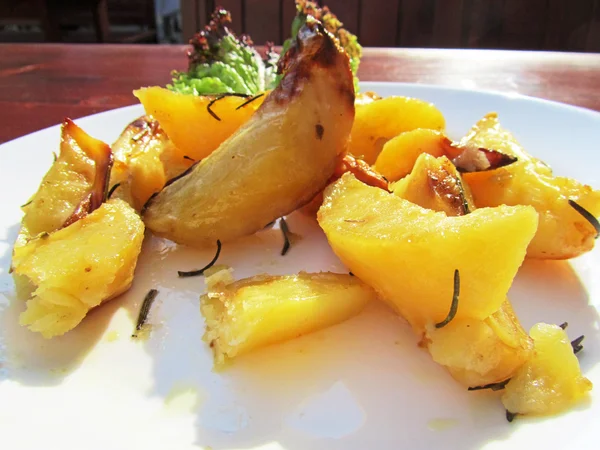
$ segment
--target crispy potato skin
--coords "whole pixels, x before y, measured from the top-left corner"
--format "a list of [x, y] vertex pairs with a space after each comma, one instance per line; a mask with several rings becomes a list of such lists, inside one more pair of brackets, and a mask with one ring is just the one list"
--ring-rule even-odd
[[393, 190], [394, 194], [420, 206], [437, 211], [442, 211], [449, 216], [460, 216], [468, 213], [473, 209], [473, 201], [468, 192], [464, 190], [462, 179], [453, 163], [444, 156], [436, 158], [424, 152], [419, 156], [411, 174], [394, 184]]
[[348, 59], [329, 34], [317, 23], [308, 22], [299, 34], [295, 48], [288, 57], [285, 66], [287, 70], [281, 84], [269, 95], [253, 117], [213, 153], [197, 165], [186, 175], [175, 181], [148, 202], [143, 213], [145, 224], [155, 234], [186, 245], [198, 246], [213, 245], [217, 238], [224, 242], [256, 232], [275, 219], [289, 213], [305, 204], [324, 188], [334, 171], [338, 155], [344, 151], [354, 117], [354, 91]]
[[[40, 184], [38, 190], [23, 208], [24, 215], [17, 243], [23, 243], [41, 233], [50, 233], [65, 226], [86, 214], [91, 207], [92, 195], [94, 202], [94, 209], [99, 207], [98, 197], [102, 196], [103, 192], [95, 192], [94, 185], [104, 186], [103, 179], [110, 168], [110, 148], [104, 143], [90, 136], [69, 119], [65, 119], [61, 128], [61, 137], [59, 154]], [[102, 162], [101, 167], [97, 167], [97, 162]]]

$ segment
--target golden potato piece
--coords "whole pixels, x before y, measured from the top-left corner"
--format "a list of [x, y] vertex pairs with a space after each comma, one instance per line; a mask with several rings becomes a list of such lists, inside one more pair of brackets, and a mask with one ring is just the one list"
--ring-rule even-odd
[[423, 153], [418, 158], [411, 173], [403, 179], [394, 184], [393, 190], [394, 194], [422, 207], [436, 211], [442, 211], [449, 216], [459, 216], [467, 214], [473, 210], [473, 201], [469, 191], [465, 189], [461, 176], [452, 162], [444, 156], [436, 158], [427, 153]]
[[446, 367], [455, 379], [467, 387], [479, 387], [504, 381], [512, 376], [532, 355], [533, 345], [532, 341], [519, 323], [509, 302], [505, 300], [500, 309], [484, 320], [479, 320], [470, 318], [462, 319], [455, 319], [442, 328], [428, 327], [425, 336], [424, 341], [434, 361]]
[[519, 369], [506, 386], [501, 400], [509, 413], [516, 414], [547, 415], [561, 412], [578, 403], [588, 395], [592, 388], [592, 382], [582, 375], [578, 360], [565, 331], [558, 326], [539, 323], [531, 329], [530, 334], [534, 342], [534, 352], [532, 357]]
[[474, 173], [465, 173], [464, 179], [471, 189], [476, 206], [481, 207], [503, 205], [532, 205], [538, 212], [540, 217], [538, 230], [527, 251], [527, 257], [545, 259], [568, 259], [592, 250], [597, 233], [593, 226], [569, 204], [569, 200], [573, 200], [597, 218], [600, 214], [600, 192], [569, 178], [553, 176], [550, 168], [542, 162], [527, 154], [512, 135], [501, 127], [497, 115], [492, 112], [479, 121], [461, 143], [493, 149], [518, 158], [515, 163], [494, 170]]
[[208, 156], [224, 141], [252, 116], [266, 97], [262, 96], [251, 102], [244, 105], [250, 98], [245, 97], [227, 96], [216, 101], [217, 96], [198, 96], [183, 94], [171, 91], [165, 88], [156, 86], [135, 90], [134, 94], [142, 103], [147, 114], [156, 118], [175, 146], [188, 156], [195, 160], [200, 160]]
[[[24, 215], [17, 245], [22, 245], [30, 238], [42, 233], [50, 233], [63, 227], [82, 203], [88, 202], [93, 189], [96, 176], [96, 161], [98, 154], [105, 155], [110, 153], [110, 149], [105, 143], [90, 136], [69, 119], [65, 119], [61, 128], [60, 152], [53, 164], [42, 180], [37, 191], [27, 204], [23, 207]], [[109, 170], [108, 166], [100, 170]], [[105, 175], [99, 173], [100, 178]]]
[[338, 156], [345, 148], [354, 116], [354, 90], [347, 56], [318, 22], [309, 22], [301, 30], [295, 47], [287, 53], [287, 70], [280, 84], [268, 97], [251, 119], [213, 153], [197, 165], [185, 176], [175, 181], [148, 202], [143, 217], [148, 228], [155, 234], [183, 244], [197, 246], [214, 245], [216, 240], [227, 241], [256, 232], [272, 221], [304, 205], [323, 189], [333, 173]]
[[410, 174], [419, 156], [424, 153], [437, 157], [447, 155], [443, 148], [452, 144], [445, 134], [437, 130], [420, 128], [402, 133], [385, 143], [381, 152], [378, 156], [374, 166], [376, 170], [384, 176], [391, 182], [399, 180]]
[[201, 311], [206, 321], [206, 331], [203, 339], [213, 348], [216, 366], [227, 360], [261, 347], [291, 339], [341, 322], [359, 313], [368, 302], [376, 298], [375, 292], [355, 277], [346, 274], [324, 273], [311, 274], [302, 272], [298, 275], [282, 276], [261, 275], [237, 281], [231, 284], [218, 284], [210, 288], [208, 293], [201, 297]]
[[355, 119], [351, 134], [351, 138], [348, 151], [353, 155], [365, 161], [370, 164], [374, 164], [385, 143], [394, 137], [402, 133], [419, 128], [424, 128], [442, 131], [445, 127], [445, 120], [441, 112], [432, 104], [419, 99], [394, 96], [371, 102], [357, 105]]
[[13, 267], [14, 273], [28, 278], [35, 287], [32, 298], [27, 301], [27, 310], [21, 314], [20, 323], [48, 338], [63, 334], [78, 325], [89, 310], [129, 289], [133, 276], [144, 235], [144, 226], [140, 218], [128, 204], [121, 200], [111, 200], [90, 214], [68, 226], [50, 234], [32, 240], [24, 246], [15, 248], [15, 258], [20, 262]]
[[181, 174], [193, 164], [194, 160], [175, 147], [155, 119], [149, 116], [143, 116], [130, 123], [112, 146], [115, 161], [111, 175], [110, 186], [114, 188], [114, 192], [111, 198], [120, 198], [126, 201], [138, 212], [153, 194], [163, 189], [167, 181]]
[[419, 331], [427, 324], [441, 322], [448, 314], [453, 296], [453, 274], [456, 268], [460, 273], [460, 306], [455, 317], [484, 319], [499, 309], [525, 256], [525, 250], [537, 227], [537, 214], [532, 207], [521, 206], [478, 209], [467, 215], [458, 217], [448, 217], [443, 213], [424, 209], [385, 191], [365, 185], [348, 173], [326, 190], [324, 202], [318, 214], [318, 220], [334, 252], [355, 275], [373, 288]]

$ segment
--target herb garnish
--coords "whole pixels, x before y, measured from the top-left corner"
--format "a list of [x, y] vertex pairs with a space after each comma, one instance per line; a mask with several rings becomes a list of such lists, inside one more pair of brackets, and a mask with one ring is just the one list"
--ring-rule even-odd
[[158, 294], [158, 290], [152, 288], [147, 294], [141, 306], [136, 325], [134, 332], [131, 337], [135, 338], [138, 337], [138, 333], [146, 323], [150, 309], [155, 299]]
[[286, 221], [284, 217], [283, 217], [281, 218], [280, 219], [280, 227], [284, 239], [284, 243], [283, 247], [281, 251], [281, 256], [285, 256], [288, 251], [289, 251], [291, 243], [290, 244], [289, 234], [290, 232]]
[[568, 201], [569, 205], [573, 208], [585, 219], [593, 226], [596, 232], [596, 240], [600, 234], [600, 223], [596, 217], [591, 213], [573, 200], [569, 199]]
[[247, 94], [233, 93], [222, 93], [217, 96], [213, 99], [211, 100], [207, 106], [207, 112], [214, 118], [218, 121], [221, 121], [220, 117], [212, 110], [212, 106], [218, 101], [226, 97], [232, 96], [237, 97], [246, 98], [251, 97], [251, 96]]
[[216, 253], [213, 258], [206, 266], [201, 269], [190, 271], [178, 271], [178, 277], [190, 277], [202, 275], [206, 270], [210, 268], [215, 264], [219, 257], [221, 250], [222, 245], [220, 240], [217, 240], [217, 249]]
[[236, 106], [236, 110], [238, 110], [251, 103], [252, 102], [265, 95], [264, 93], [260, 93], [260, 94], [250, 98], [237, 107]]
[[580, 352], [583, 348], [583, 345], [581, 344], [585, 337], [586, 336], [582, 335], [580, 336], [571, 342], [571, 345], [573, 349], [574, 354], [576, 354]]
[[112, 186], [108, 192], [107, 198], [110, 199], [115, 190], [122, 184], [120, 183], [116, 183], [116, 184]]
[[511, 379], [510, 378], [500, 382], [492, 383], [480, 386], [470, 387], [468, 387], [468, 391], [473, 391], [489, 389], [493, 391], [503, 390]]
[[454, 285], [453, 296], [451, 306], [448, 315], [442, 322], [435, 324], [435, 328], [441, 328], [445, 326], [452, 321], [456, 314], [458, 309], [459, 296], [460, 292], [460, 277], [459, 270], [455, 268], [454, 275]]

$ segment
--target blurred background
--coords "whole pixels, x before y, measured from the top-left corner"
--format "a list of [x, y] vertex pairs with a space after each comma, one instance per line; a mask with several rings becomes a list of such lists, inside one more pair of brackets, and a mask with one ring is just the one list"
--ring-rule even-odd
[[[600, 52], [600, 0], [327, 0], [319, 3], [328, 5], [350, 31], [354, 32], [363, 46], [396, 47], [479, 48]], [[142, 44], [165, 43], [186, 43], [193, 33], [204, 26], [216, 6], [222, 6], [231, 11], [236, 33], [249, 33], [256, 45], [269, 41], [279, 44], [289, 35], [291, 22], [295, 13], [294, 0], [90, 0], [0, 0], [0, 42], [138, 43]]]

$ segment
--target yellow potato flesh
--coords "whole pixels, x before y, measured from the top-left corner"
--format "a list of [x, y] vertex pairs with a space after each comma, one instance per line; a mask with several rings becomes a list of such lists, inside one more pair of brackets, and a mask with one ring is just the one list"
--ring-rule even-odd
[[374, 164], [385, 143], [389, 140], [402, 133], [419, 128], [424, 128], [442, 131], [445, 127], [445, 120], [441, 112], [432, 104], [422, 100], [408, 97], [399, 97], [393, 96], [371, 102], [357, 104], [355, 121], [352, 130], [348, 152], [370, 164]]
[[318, 214], [318, 220], [336, 254], [355, 275], [378, 291], [418, 331], [428, 323], [439, 323], [447, 316], [453, 296], [453, 275], [456, 268], [460, 273], [460, 306], [455, 317], [484, 319], [499, 309], [525, 256], [525, 250], [536, 230], [537, 214], [533, 208], [524, 206], [479, 209], [465, 216], [448, 217], [443, 213], [424, 209], [394, 195], [361, 183], [350, 174], [346, 174], [326, 190], [324, 202]]
[[48, 338], [63, 334], [78, 325], [90, 309], [125, 291], [130, 287], [144, 235], [144, 226], [139, 217], [129, 205], [121, 200], [112, 200], [90, 214], [68, 226], [47, 236], [32, 240], [24, 246], [14, 249], [19, 263], [12, 268], [16, 274], [27, 277], [35, 287], [32, 299], [27, 301], [27, 310], [20, 315], [20, 323]]
[[163, 189], [167, 181], [183, 172], [192, 165], [194, 161], [186, 157], [182, 151], [175, 147], [154, 118], [147, 116], [139, 118], [130, 124], [112, 146], [115, 162], [111, 174], [110, 187], [118, 185], [111, 198], [120, 198], [126, 201], [139, 212], [149, 198], [155, 193]]
[[517, 157], [518, 161], [510, 165], [491, 171], [465, 174], [464, 178], [471, 190], [476, 206], [481, 207], [503, 205], [532, 205], [538, 212], [540, 217], [538, 230], [527, 251], [527, 257], [545, 259], [565, 259], [575, 257], [592, 249], [597, 234], [592, 225], [570, 206], [568, 199], [574, 200], [597, 218], [600, 214], [600, 192], [569, 178], [553, 176], [549, 167], [527, 154], [511, 134], [501, 127], [496, 114], [489, 114], [476, 124], [470, 133], [460, 142], [499, 151]]
[[201, 160], [210, 154], [252, 116], [264, 100], [265, 96], [260, 97], [245, 106], [241, 106], [248, 98], [228, 96], [214, 102], [211, 109], [220, 120], [209, 113], [208, 106], [214, 100], [216, 96], [199, 96], [177, 93], [161, 87], [155, 86], [134, 91], [134, 95], [138, 98], [143, 105], [146, 113], [156, 118], [175, 146], [188, 156], [195, 160]]
[[534, 355], [516, 373], [506, 387], [502, 397], [502, 401], [506, 409], [513, 414], [529, 414], [536, 415], [555, 414], [575, 405], [587, 396], [592, 387], [592, 382], [582, 375], [577, 357], [574, 353], [566, 332], [557, 326], [541, 323], [536, 325], [529, 331], [534, 343]]
[[201, 309], [206, 321], [206, 332], [203, 339], [213, 348], [216, 364], [221, 364], [226, 360], [260, 347], [294, 338], [341, 322], [359, 313], [368, 302], [376, 298], [375, 292], [356, 278], [346, 274], [322, 273], [313, 274], [301, 273], [297, 275], [283, 276], [258, 276], [228, 284], [216, 284], [201, 299]]
[[384, 146], [375, 163], [375, 169], [384, 176], [391, 182], [399, 180], [410, 174], [418, 158], [421, 154], [426, 153], [436, 157], [440, 157], [444, 155], [444, 145], [450, 142], [446, 136], [440, 131], [431, 129], [416, 129], [400, 134], [387, 142]]
[[446, 367], [455, 379], [467, 387], [475, 387], [503, 381], [510, 377], [513, 373], [527, 361], [531, 355], [533, 346], [531, 340], [522, 328], [515, 315], [509, 302], [505, 300], [500, 309], [484, 320], [472, 319], [455, 319], [442, 328], [428, 327], [425, 339], [428, 349], [434, 361]]

